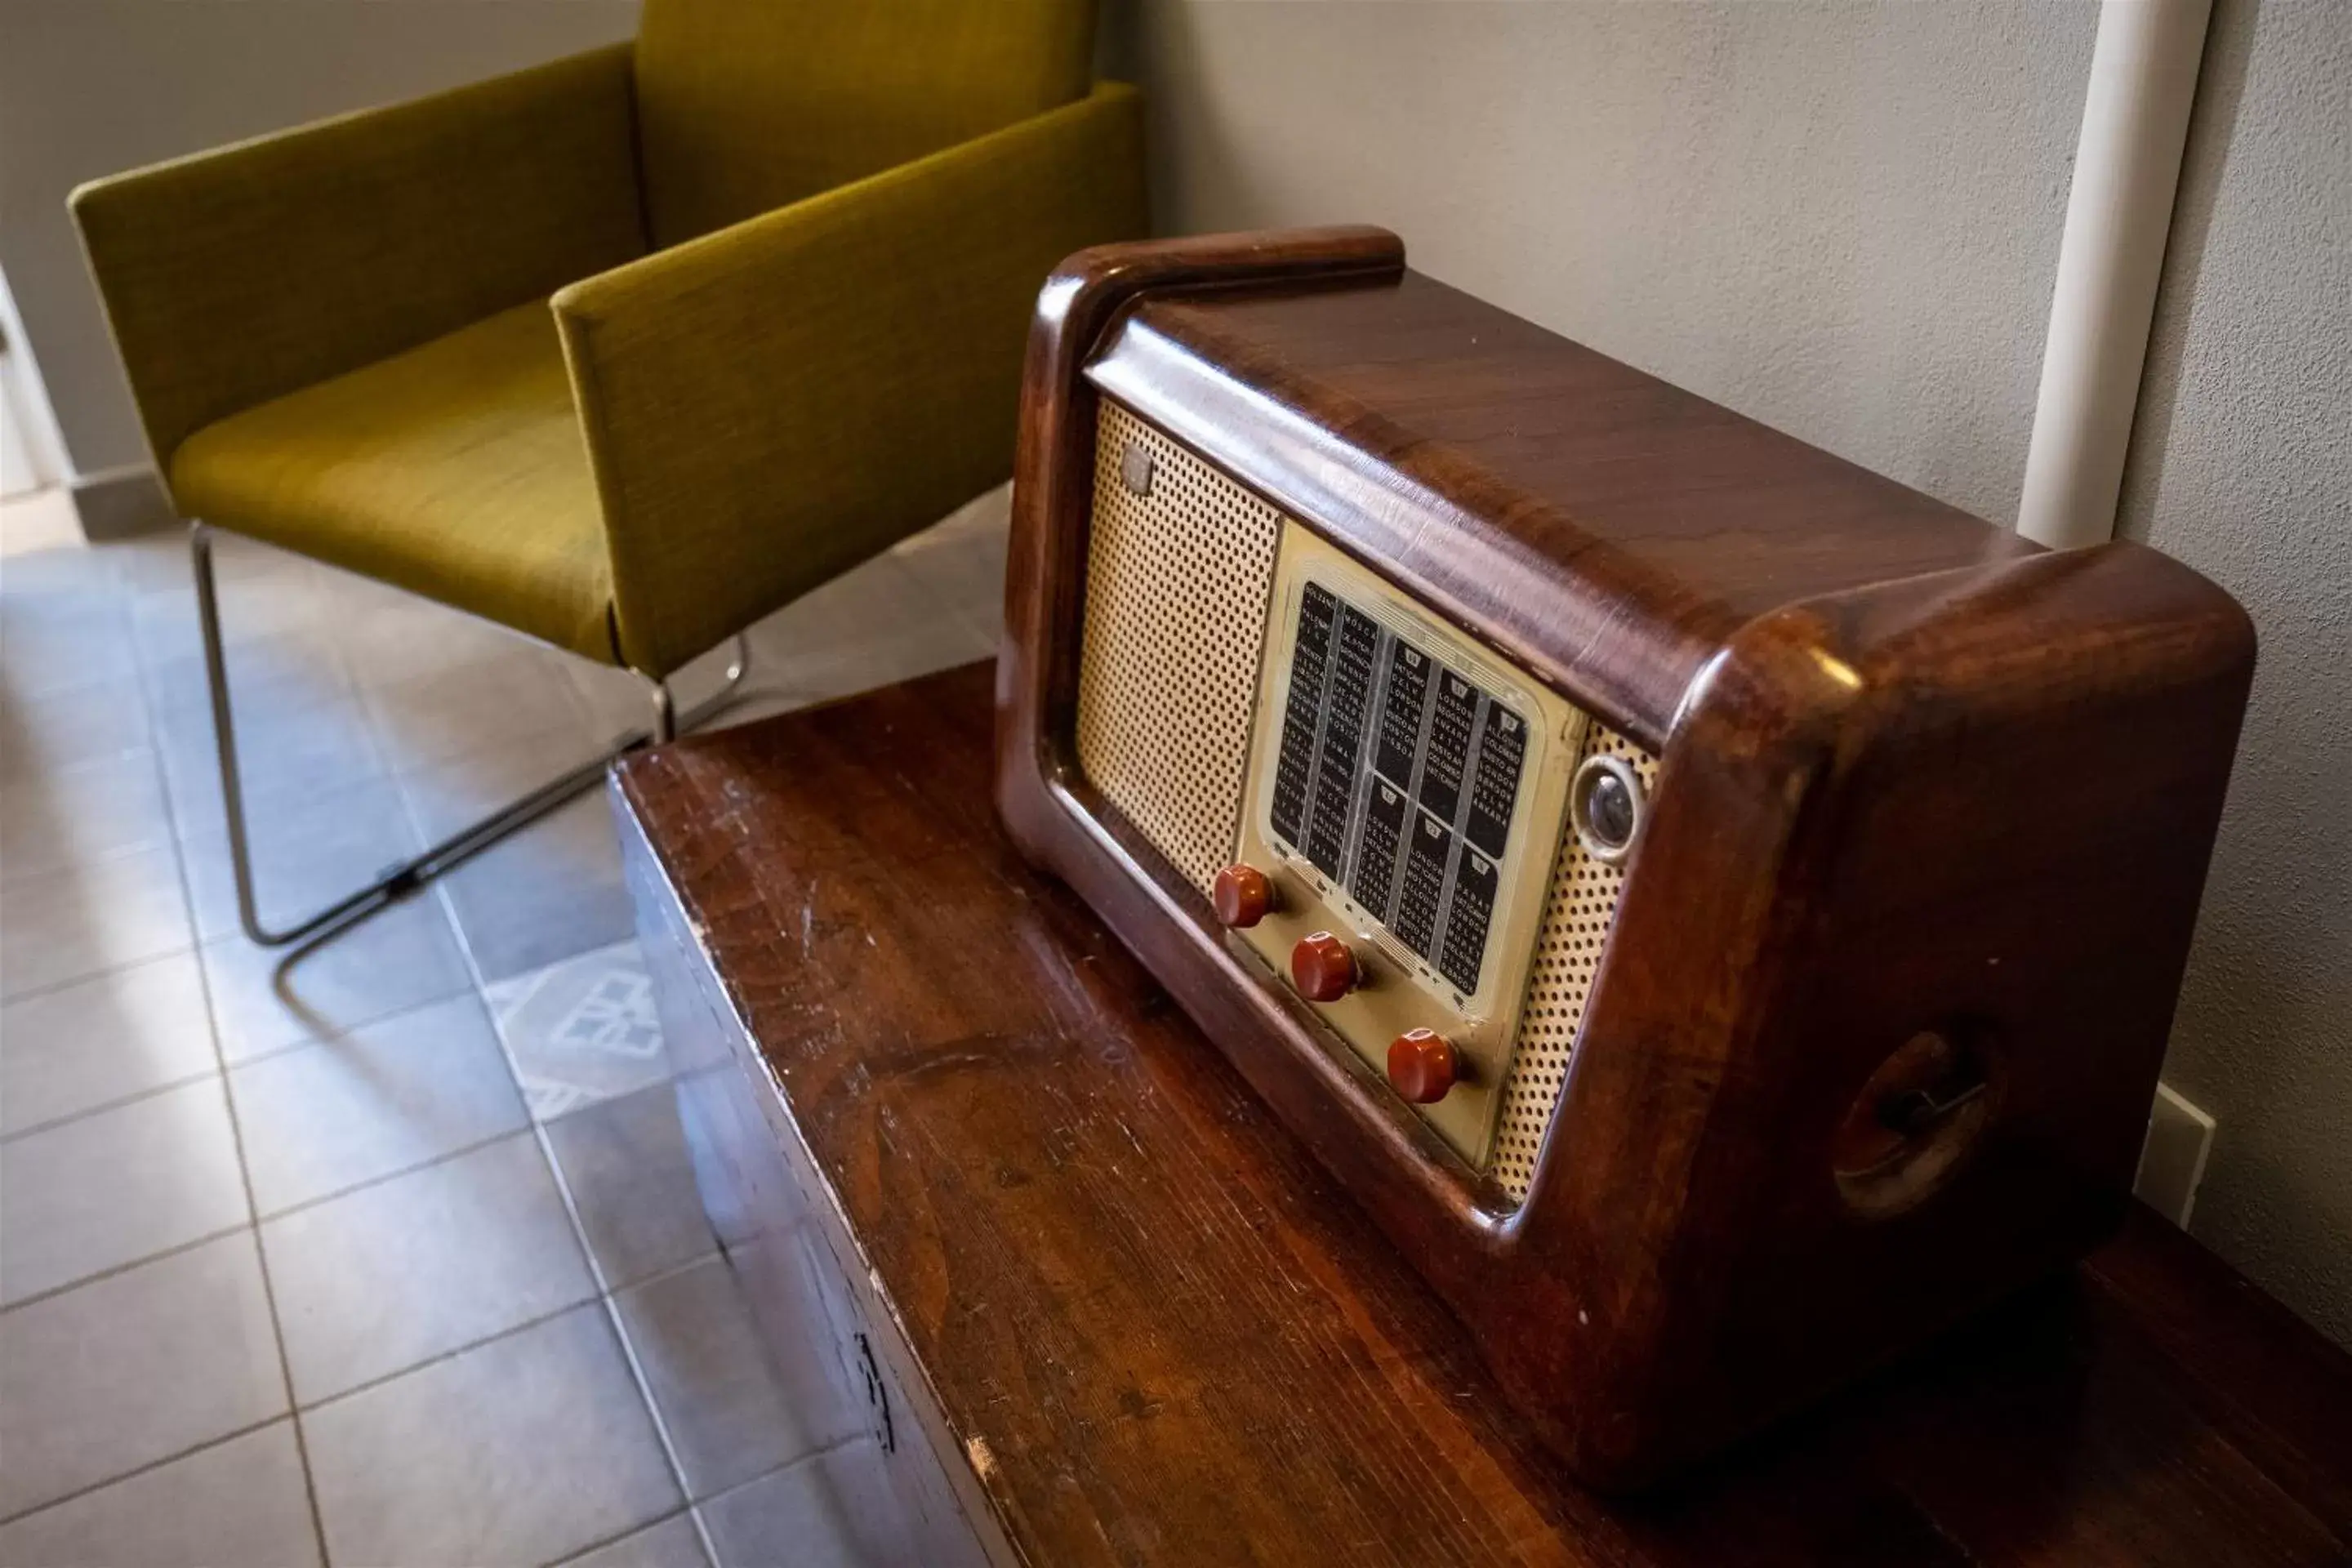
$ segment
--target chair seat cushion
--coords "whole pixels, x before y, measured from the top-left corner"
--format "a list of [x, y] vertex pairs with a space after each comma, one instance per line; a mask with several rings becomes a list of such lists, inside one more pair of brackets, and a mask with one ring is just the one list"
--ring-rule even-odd
[[545, 301], [532, 301], [383, 361], [230, 416], [189, 437], [171, 460], [174, 493], [189, 516], [409, 590], [606, 663], [618, 661], [611, 628], [609, 562], [600, 510], [553, 321]]

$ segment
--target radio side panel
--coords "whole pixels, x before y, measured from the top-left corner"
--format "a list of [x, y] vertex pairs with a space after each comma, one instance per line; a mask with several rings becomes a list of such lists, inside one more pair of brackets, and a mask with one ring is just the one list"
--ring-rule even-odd
[[[1579, 1430], [1569, 1440], [1593, 1472], [1639, 1479], [1694, 1459], [2081, 1255], [2120, 1223], [2193, 929], [2253, 661], [2251, 626], [2227, 595], [2152, 551], [2120, 545], [2021, 562], [1963, 580], [1918, 579], [1790, 609], [1747, 630], [1689, 704], [1559, 1121], [1577, 1133], [1550, 1152], [1518, 1238], [1527, 1289], [1497, 1299], [1486, 1333], [1508, 1386], [1555, 1388]], [[1852, 1123], [1927, 1038], [1949, 1055], [1912, 1084], [1959, 1109], [1876, 1163], [1852, 1146]], [[1643, 1224], [1671, 1239], [1642, 1271], [1596, 1271]], [[1558, 1333], [1567, 1279], [1592, 1336]]]

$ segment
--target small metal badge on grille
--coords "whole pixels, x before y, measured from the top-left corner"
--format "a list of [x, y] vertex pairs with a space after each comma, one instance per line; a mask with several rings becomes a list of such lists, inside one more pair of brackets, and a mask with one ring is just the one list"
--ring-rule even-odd
[[1152, 458], [1140, 444], [1130, 442], [1125, 446], [1121, 458], [1120, 471], [1124, 486], [1136, 495], [1148, 497], [1150, 493], [1154, 470]]

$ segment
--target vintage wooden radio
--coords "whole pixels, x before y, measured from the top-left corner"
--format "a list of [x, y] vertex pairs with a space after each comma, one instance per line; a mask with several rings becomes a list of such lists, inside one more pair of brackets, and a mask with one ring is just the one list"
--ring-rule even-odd
[[1636, 1485], [1709, 1451], [2091, 1247], [2121, 1218], [2188, 948], [2254, 658], [2247, 616], [2196, 573], [2130, 542], [2056, 554], [1407, 270], [1395, 236], [1341, 229], [1114, 246], [1073, 257], [1043, 292], [1025, 377], [999, 707], [999, 808], [1017, 844], [1093, 906], [1444, 1297], [1496, 1373], [1582, 1477]]

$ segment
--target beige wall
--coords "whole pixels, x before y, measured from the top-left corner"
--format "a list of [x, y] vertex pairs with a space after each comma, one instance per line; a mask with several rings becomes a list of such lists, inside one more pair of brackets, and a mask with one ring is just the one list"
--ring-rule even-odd
[[[1156, 198], [1168, 230], [1368, 219], [1400, 230], [1417, 268], [2002, 523], [2013, 521], [2096, 11], [2092, 4], [1685, 4], [1118, 0], [1112, 50], [1152, 93]], [[2352, 1342], [2352, 5], [2332, 0], [2221, 0], [2126, 508], [2127, 529], [2199, 565], [2242, 596], [2264, 637], [2256, 696], [2168, 1076], [2221, 1120], [2195, 1231], [2337, 1338]]]
[[2335, 0], [2219, 0], [2124, 498], [2125, 531], [2184, 559], [2231, 589], [2253, 612], [2262, 641], [2256, 684], [2166, 1076], [2219, 1119], [2220, 1131], [2191, 1230], [2339, 1339], [2352, 1344], [2352, 5]]
[[2095, 14], [2092, 7], [1977, 4], [1646, 4], [1193, 0], [1124, 0], [1117, 29], [1152, 95], [1155, 197], [1168, 230], [1357, 220], [1397, 228], [1415, 267], [1580, 340], [1985, 514], [2007, 520], [2015, 506]]
[[70, 188], [89, 178], [347, 110], [411, 96], [631, 35], [635, 0], [0, 0], [0, 253], [75, 471], [86, 475], [147, 461], [142, 438], [64, 205]]

